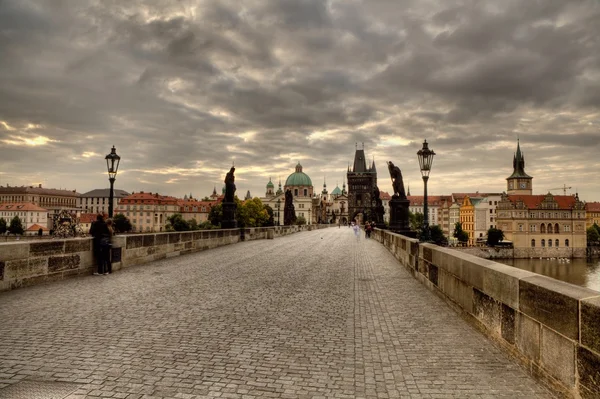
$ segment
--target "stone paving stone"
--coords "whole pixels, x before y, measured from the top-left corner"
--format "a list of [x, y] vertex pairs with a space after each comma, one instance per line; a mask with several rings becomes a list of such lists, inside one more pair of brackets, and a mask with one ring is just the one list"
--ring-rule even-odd
[[331, 228], [267, 240], [251, 241], [125, 269], [109, 276], [89, 276], [0, 293], [0, 398], [3, 389], [22, 380], [74, 382], [80, 386], [70, 399], [85, 397], [140, 398], [470, 398], [499, 397], [522, 398], [552, 398], [548, 392], [456, 314], [444, 302], [413, 279], [379, 243], [362, 238], [357, 241], [350, 229]]

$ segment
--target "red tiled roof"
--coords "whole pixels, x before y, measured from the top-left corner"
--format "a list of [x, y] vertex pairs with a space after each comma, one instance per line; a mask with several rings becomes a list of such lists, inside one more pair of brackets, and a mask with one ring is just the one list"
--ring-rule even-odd
[[33, 225], [26, 229], [26, 231], [39, 231], [40, 227], [43, 231], [47, 231], [49, 230], [45, 227], [37, 224], [33, 224]]
[[[543, 195], [508, 195], [508, 198], [511, 202], [516, 204], [518, 201], [522, 201], [528, 209], [537, 209], [538, 207], [543, 201], [546, 198], [547, 194]], [[577, 200], [574, 196], [570, 195], [565, 196], [563, 195], [553, 195], [553, 199], [557, 202], [559, 209], [571, 209], [575, 204]]]
[[600, 212], [600, 202], [589, 202], [585, 204], [585, 207], [586, 211], [591, 212]]
[[[450, 196], [428, 196], [428, 205], [441, 205], [444, 199], [448, 199], [449, 201]], [[410, 201], [411, 205], [422, 205], [424, 202], [424, 196], [407, 196], [407, 197]]]
[[166, 205], [177, 205], [177, 198], [169, 196], [162, 196], [157, 193], [153, 193], [137, 192], [139, 193], [134, 193], [123, 198], [118, 202], [121, 204], [150, 204], [159, 205], [157, 204]]
[[48, 210], [44, 208], [42, 208], [32, 203], [2, 203], [4, 204], [0, 204], [0, 210], [3, 211], [31, 211], [48, 212]]
[[97, 217], [97, 214], [95, 213], [82, 213], [79, 219], [80, 223], [91, 223], [95, 221]]
[[382, 191], [380, 193], [380, 199], [383, 200], [391, 200], [392, 197], [391, 196], [389, 193]]

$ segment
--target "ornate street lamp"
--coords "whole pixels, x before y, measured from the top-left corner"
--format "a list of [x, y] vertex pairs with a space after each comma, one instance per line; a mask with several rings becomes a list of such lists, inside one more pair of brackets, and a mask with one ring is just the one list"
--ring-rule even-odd
[[280, 208], [281, 200], [282, 199], [278, 198], [277, 203], [277, 217], [278, 215], [277, 222], [277, 226], [280, 226]]
[[428, 207], [427, 184], [432, 165], [435, 152], [429, 149], [426, 139], [423, 144], [423, 148], [417, 152], [418, 157], [420, 166], [420, 169], [424, 183], [424, 210], [423, 231], [421, 235], [421, 241], [427, 241], [430, 239], [429, 234]]
[[113, 216], [113, 210], [114, 188], [114, 183], [118, 169], [119, 164], [120, 160], [120, 156], [117, 155], [116, 150], [114, 144], [112, 148], [110, 153], [105, 158], [107, 163], [107, 167], [109, 178], [110, 185], [109, 208], [109, 217], [112, 218]]

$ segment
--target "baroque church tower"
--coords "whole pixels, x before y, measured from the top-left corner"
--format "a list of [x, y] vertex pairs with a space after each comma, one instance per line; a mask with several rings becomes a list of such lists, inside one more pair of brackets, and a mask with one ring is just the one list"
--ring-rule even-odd
[[517, 151], [513, 158], [513, 174], [507, 178], [507, 194], [512, 195], [532, 195], [532, 177], [526, 174], [524, 170], [525, 166], [524, 156], [520, 149], [520, 144], [518, 139]]

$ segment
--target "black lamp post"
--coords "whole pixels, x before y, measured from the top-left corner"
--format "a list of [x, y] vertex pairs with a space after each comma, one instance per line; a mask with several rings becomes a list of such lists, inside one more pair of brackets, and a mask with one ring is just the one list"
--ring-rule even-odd
[[114, 183], [118, 169], [119, 164], [120, 160], [120, 156], [117, 155], [115, 148], [113, 144], [110, 155], [109, 153], [105, 158], [107, 163], [107, 167], [109, 178], [110, 185], [109, 208], [109, 217], [112, 218], [113, 216], [113, 210], [114, 188]]
[[421, 235], [421, 241], [427, 241], [430, 239], [429, 232], [428, 209], [427, 184], [435, 152], [429, 149], [426, 139], [423, 144], [423, 148], [417, 152], [418, 157], [420, 166], [420, 169], [424, 183], [424, 210], [423, 231]]
[[277, 203], [277, 210], [278, 214], [277, 217], [278, 215], [277, 222], [277, 226], [280, 226], [280, 208], [281, 200], [282, 199], [278, 198]]

